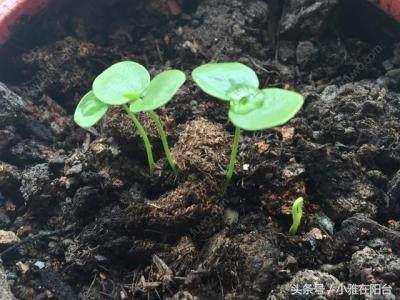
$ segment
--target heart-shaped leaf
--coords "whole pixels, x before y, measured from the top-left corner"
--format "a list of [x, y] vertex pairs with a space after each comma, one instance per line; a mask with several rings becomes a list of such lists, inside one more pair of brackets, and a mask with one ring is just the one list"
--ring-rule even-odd
[[135, 112], [150, 111], [158, 108], [170, 101], [175, 94], [185, 81], [186, 77], [182, 71], [176, 70], [169, 70], [163, 72], [159, 74], [151, 81], [142, 98], [132, 102], [130, 106], [130, 111]]
[[150, 82], [150, 76], [147, 70], [141, 65], [135, 62], [129, 61], [125, 61], [114, 64], [100, 74], [95, 80], [93, 84], [93, 91], [98, 99], [103, 102], [112, 105], [120, 105], [139, 98], [141, 93], [146, 89]]
[[259, 88], [259, 82], [256, 73], [250, 68], [240, 63], [233, 62], [231, 63], [214, 63], [206, 64], [196, 68], [192, 73], [192, 76], [197, 85], [206, 93], [221, 100], [230, 101], [229, 97], [229, 93], [238, 88], [246, 86], [252, 88]]
[[107, 111], [109, 106], [101, 101], [96, 97], [92, 91], [90, 91], [81, 99], [75, 111], [74, 116], [74, 120], [80, 127], [87, 128], [92, 126], [98, 122], [104, 115]]
[[[299, 111], [302, 106], [304, 101], [303, 96], [295, 92], [285, 90], [276, 88], [262, 89], [259, 95], [255, 96], [253, 100], [251, 97], [239, 100], [239, 102], [231, 103], [231, 108], [229, 112], [229, 118], [235, 126], [246, 130], [253, 131], [271, 128], [282, 125], [289, 121]], [[263, 96], [262, 106], [253, 105], [252, 101], [259, 101], [261, 96]], [[245, 109], [249, 107], [253, 109]]]

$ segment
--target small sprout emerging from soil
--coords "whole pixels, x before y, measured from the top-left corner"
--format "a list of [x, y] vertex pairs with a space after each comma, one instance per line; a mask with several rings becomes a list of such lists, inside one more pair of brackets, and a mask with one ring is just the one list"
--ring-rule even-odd
[[303, 209], [304, 201], [303, 197], [300, 197], [294, 201], [292, 208], [292, 224], [289, 230], [289, 234], [291, 235], [295, 235], [297, 232], [299, 225], [300, 225], [303, 213]]
[[135, 62], [129, 61], [125, 61], [114, 64], [100, 74], [94, 81], [92, 86], [93, 90], [89, 92], [82, 98], [75, 111], [74, 120], [80, 127], [87, 128], [93, 126], [104, 116], [111, 105], [120, 106], [125, 110], [137, 128], [144, 143], [147, 155], [151, 175], [155, 165], [152, 151], [152, 147], [144, 128], [137, 118], [135, 113], [144, 112], [148, 112], [157, 127], [168, 162], [175, 174], [177, 174], [177, 170], [168, 145], [166, 134], [159, 118], [154, 110], [169, 102], [186, 80], [186, 76], [182, 71], [176, 70], [169, 70], [161, 73], [151, 80], [149, 73], [146, 68]]
[[196, 68], [192, 73], [192, 76], [197, 85], [206, 93], [220, 100], [225, 101], [230, 103], [229, 116], [230, 121], [235, 125], [235, 132], [231, 155], [226, 177], [226, 186], [230, 183], [233, 173], [238, 150], [241, 129], [252, 131], [267, 129], [282, 125], [288, 122], [299, 111], [303, 104], [304, 100], [300, 94], [282, 89], [274, 88], [259, 89], [259, 81], [255, 72], [250, 68], [240, 63], [233, 62], [231, 63], [214, 63], [206, 64]]

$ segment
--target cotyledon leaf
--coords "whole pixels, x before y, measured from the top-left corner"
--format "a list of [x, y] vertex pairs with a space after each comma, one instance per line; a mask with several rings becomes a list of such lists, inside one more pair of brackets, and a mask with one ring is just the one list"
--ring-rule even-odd
[[90, 127], [94, 125], [104, 116], [110, 106], [102, 102], [94, 95], [93, 91], [90, 91], [82, 98], [76, 108], [74, 115], [74, 121], [81, 127], [86, 128]]
[[[263, 97], [262, 105], [258, 107], [256, 106], [251, 110], [241, 110], [237, 107], [231, 106], [229, 113], [229, 118], [234, 125], [245, 130], [254, 131], [276, 127], [284, 124], [290, 120], [300, 109], [304, 102], [303, 96], [295, 92], [285, 90], [277, 88], [268, 88], [261, 90]], [[260, 101], [258, 97], [256, 101]], [[246, 100], [243, 104], [247, 104]]]
[[93, 92], [100, 101], [112, 105], [120, 105], [139, 98], [142, 92], [146, 89], [150, 82], [150, 76], [146, 68], [136, 62], [128, 61], [122, 61], [111, 66], [101, 73], [93, 82]]
[[197, 85], [206, 93], [221, 100], [230, 101], [229, 96], [230, 92], [242, 86], [257, 88], [259, 87], [259, 82], [256, 73], [250, 68], [243, 64], [235, 62], [228, 62], [226, 63], [211, 63], [200, 66], [193, 70], [192, 76]]
[[176, 70], [169, 70], [163, 72], [159, 74], [151, 81], [142, 98], [132, 102], [129, 109], [133, 112], [137, 112], [154, 110], [160, 107], [169, 102], [179, 89], [186, 80], [186, 76], [182, 71]]

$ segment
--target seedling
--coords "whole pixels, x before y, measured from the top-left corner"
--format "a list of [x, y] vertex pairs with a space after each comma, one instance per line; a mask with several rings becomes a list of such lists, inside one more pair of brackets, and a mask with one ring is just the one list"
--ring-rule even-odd
[[99, 75], [94, 81], [92, 87], [92, 91], [88, 92], [81, 100], [76, 109], [74, 116], [74, 120], [80, 127], [87, 128], [93, 126], [105, 115], [111, 105], [121, 106], [127, 113], [138, 130], [143, 141], [147, 155], [151, 175], [155, 166], [151, 144], [144, 128], [136, 116], [136, 113], [143, 112], [148, 112], [155, 124], [159, 133], [168, 162], [175, 174], [177, 174], [177, 170], [169, 148], [165, 132], [158, 116], [154, 110], [169, 102], [178, 90], [186, 80], [185, 74], [178, 70], [170, 70], [162, 72], [150, 81], [150, 76], [147, 70], [141, 65], [135, 62], [127, 61], [114, 64]]
[[230, 182], [232, 177], [237, 156], [241, 129], [252, 131], [267, 129], [282, 125], [289, 121], [299, 111], [303, 104], [304, 100], [300, 94], [282, 89], [274, 88], [259, 89], [259, 81], [255, 72], [250, 68], [240, 63], [234, 62], [232, 63], [214, 63], [206, 64], [196, 68], [192, 73], [192, 76], [197, 85], [206, 93], [220, 100], [229, 102], [230, 106], [229, 113], [229, 119], [235, 126], [235, 132], [231, 155], [226, 177], [226, 187]]
[[304, 200], [303, 197], [300, 197], [294, 201], [292, 208], [292, 224], [289, 230], [289, 234], [291, 235], [295, 235], [301, 222], [303, 211]]

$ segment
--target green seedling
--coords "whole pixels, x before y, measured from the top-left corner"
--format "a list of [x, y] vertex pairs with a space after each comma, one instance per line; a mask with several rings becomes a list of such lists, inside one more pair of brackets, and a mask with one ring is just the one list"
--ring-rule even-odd
[[230, 183], [233, 173], [238, 151], [241, 129], [252, 131], [256, 131], [276, 127], [287, 123], [299, 111], [303, 104], [304, 100], [300, 94], [282, 89], [274, 88], [259, 89], [259, 81], [255, 72], [250, 68], [240, 63], [235, 62], [231, 63], [214, 63], [206, 64], [196, 68], [192, 73], [192, 76], [197, 85], [206, 93], [220, 100], [230, 103], [229, 115], [229, 119], [235, 126], [234, 140], [226, 177], [226, 186]]
[[303, 213], [303, 209], [304, 201], [303, 197], [298, 197], [294, 202], [292, 208], [292, 224], [289, 230], [289, 234], [291, 235], [295, 235], [297, 232], [300, 225]]
[[82, 98], [75, 111], [74, 120], [80, 127], [87, 128], [93, 126], [105, 115], [110, 106], [121, 106], [127, 113], [138, 130], [144, 143], [151, 175], [153, 173], [155, 164], [152, 151], [152, 147], [144, 128], [136, 116], [136, 113], [143, 112], [148, 112], [155, 124], [159, 133], [168, 162], [175, 174], [177, 174], [177, 170], [169, 148], [165, 132], [158, 116], [154, 110], [169, 102], [186, 80], [185, 74], [178, 70], [169, 70], [161, 73], [151, 80], [149, 73], [146, 68], [135, 62], [125, 61], [114, 64], [103, 72], [94, 80], [91, 91]]

